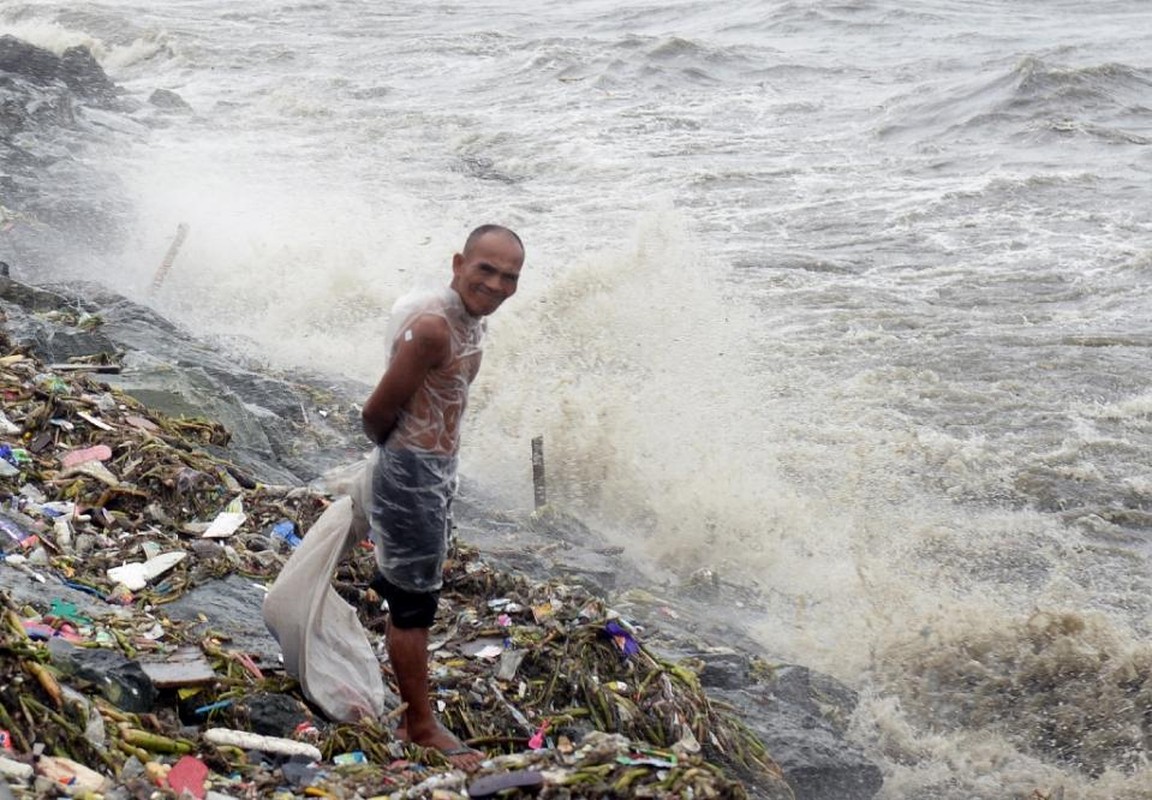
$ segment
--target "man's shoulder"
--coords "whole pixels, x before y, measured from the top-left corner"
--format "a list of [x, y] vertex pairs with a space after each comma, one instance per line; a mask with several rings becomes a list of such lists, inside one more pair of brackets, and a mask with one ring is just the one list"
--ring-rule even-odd
[[414, 337], [432, 340], [441, 340], [448, 341], [451, 337], [451, 329], [447, 320], [444, 316], [429, 312], [414, 314], [405, 326], [405, 330], [411, 332]]
[[435, 365], [444, 362], [450, 355], [452, 348], [452, 334], [447, 321], [442, 317], [432, 314], [416, 314], [411, 317], [397, 331], [393, 340], [394, 351], [413, 347], [419, 360]]

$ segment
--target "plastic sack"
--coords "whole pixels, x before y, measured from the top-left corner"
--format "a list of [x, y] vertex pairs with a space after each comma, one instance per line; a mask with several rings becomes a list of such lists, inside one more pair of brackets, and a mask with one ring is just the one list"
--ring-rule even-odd
[[341, 558], [359, 541], [363, 540], [370, 529], [366, 513], [371, 494], [371, 481], [375, 456], [325, 477], [325, 484], [331, 492], [342, 495], [317, 519], [284, 566], [264, 600], [262, 611], [266, 626], [281, 646], [286, 671], [300, 682], [304, 695], [332, 720], [353, 722], [364, 717], [378, 718], [398, 705], [398, 700], [384, 684], [378, 660], [355, 610], [333, 588], [330, 581]]

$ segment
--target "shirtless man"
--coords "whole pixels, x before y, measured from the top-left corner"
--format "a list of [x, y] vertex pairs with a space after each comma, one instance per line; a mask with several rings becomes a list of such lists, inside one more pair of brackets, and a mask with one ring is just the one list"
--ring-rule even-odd
[[393, 310], [391, 329], [391, 356], [386, 371], [362, 409], [363, 430], [378, 445], [378, 461], [373, 477], [371, 525], [380, 575], [373, 585], [389, 604], [388, 651], [405, 711], [397, 733], [400, 738], [442, 751], [454, 766], [471, 771], [481, 763], [485, 755], [466, 747], [435, 718], [430, 701], [427, 646], [439, 598], [448, 537], [448, 508], [455, 483], [461, 418], [465, 410], [469, 387], [479, 370], [485, 318], [515, 293], [525, 253], [518, 235], [505, 227], [486, 224], [473, 231], [452, 261], [453, 279], [446, 290], [402, 298]]

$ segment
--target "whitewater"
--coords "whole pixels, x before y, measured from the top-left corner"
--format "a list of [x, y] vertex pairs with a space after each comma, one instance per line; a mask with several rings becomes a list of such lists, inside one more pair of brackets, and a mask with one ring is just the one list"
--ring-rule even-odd
[[[1140, 0], [838, 0], [481, 2], [5, 0], [0, 30], [56, 52], [82, 43], [140, 108], [126, 117], [91, 113], [102, 142], [83, 153], [103, 177], [86, 183], [46, 174], [44, 188], [107, 206], [117, 235], [59, 243], [23, 275], [16, 231], [0, 238], [0, 254], [23, 280], [98, 279], [198, 334], [274, 370], [307, 370], [370, 386], [383, 370], [389, 308], [410, 287], [446, 284], [451, 257], [476, 223], [513, 226], [528, 246], [521, 291], [491, 319], [490, 341], [467, 420], [461, 471], [509, 509], [531, 509], [530, 439], [546, 441], [551, 499], [616, 539], [644, 573], [673, 587], [700, 568], [761, 591], [762, 607], [716, 609], [744, 626], [770, 653], [835, 675], [862, 695], [850, 737], [884, 768], [883, 798], [1152, 798], [1152, 745], [1152, 550], [1152, 8]], [[181, 223], [190, 232], [161, 288], [151, 291], [156, 270]], [[164, 114], [144, 101], [158, 88], [177, 93], [190, 110]]]

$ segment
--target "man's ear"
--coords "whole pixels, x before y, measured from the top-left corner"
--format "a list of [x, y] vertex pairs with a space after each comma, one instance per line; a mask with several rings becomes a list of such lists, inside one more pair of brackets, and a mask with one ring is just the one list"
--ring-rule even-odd
[[455, 253], [453, 257], [452, 263], [453, 273], [458, 274], [463, 263], [463, 255], [460, 253]]

